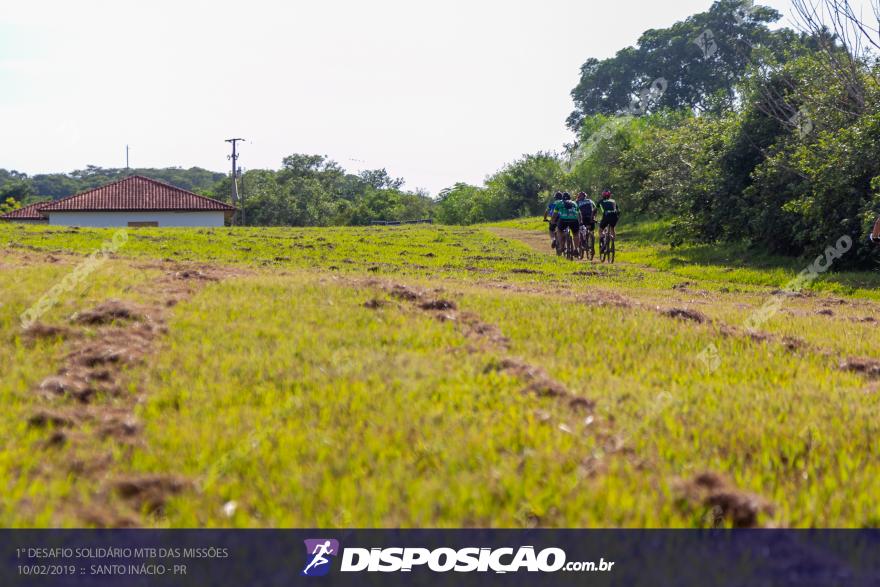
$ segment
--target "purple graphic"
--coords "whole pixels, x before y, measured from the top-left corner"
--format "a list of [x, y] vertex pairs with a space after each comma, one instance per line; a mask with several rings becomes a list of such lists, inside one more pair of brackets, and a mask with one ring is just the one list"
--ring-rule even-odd
[[306, 565], [302, 572], [303, 576], [321, 576], [325, 575], [329, 572], [330, 568], [331, 557], [337, 556], [339, 552], [339, 544], [337, 540], [321, 538], [322, 539], [307, 539], [304, 541], [307, 554], [307, 560]]

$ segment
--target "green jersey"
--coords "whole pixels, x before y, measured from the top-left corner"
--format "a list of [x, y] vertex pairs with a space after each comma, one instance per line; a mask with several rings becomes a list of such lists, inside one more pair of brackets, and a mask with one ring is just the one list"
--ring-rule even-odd
[[555, 207], [555, 211], [558, 215], [559, 219], [566, 220], [578, 220], [578, 207], [576, 203], [570, 200], [564, 200], [557, 203]]

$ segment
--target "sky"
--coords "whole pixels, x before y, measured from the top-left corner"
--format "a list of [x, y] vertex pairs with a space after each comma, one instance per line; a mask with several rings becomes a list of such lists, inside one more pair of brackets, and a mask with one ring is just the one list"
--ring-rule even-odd
[[[577, 84], [581, 64], [589, 57], [604, 58], [635, 42], [643, 30], [668, 26], [712, 5], [710, 0], [521, 1], [517, 0], [422, 0], [212, 1], [49, 0], [24, 2], [3, 0], [0, 22], [0, 167], [32, 174], [80, 169], [88, 165], [124, 167], [127, 143], [132, 167], [202, 167], [221, 172], [229, 168], [227, 138], [241, 137], [239, 165], [244, 169], [279, 168], [283, 157], [291, 153], [325, 154], [352, 172], [385, 167], [392, 176], [405, 178], [407, 189], [424, 189], [433, 194], [461, 180], [475, 184], [525, 153], [559, 150], [574, 138], [563, 122], [573, 107], [569, 92]], [[789, 0], [759, 1], [789, 15]]]

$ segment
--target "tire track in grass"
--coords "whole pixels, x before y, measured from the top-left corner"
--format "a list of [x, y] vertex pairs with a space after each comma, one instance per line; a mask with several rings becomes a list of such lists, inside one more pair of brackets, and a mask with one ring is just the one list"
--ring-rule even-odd
[[[587, 291], [574, 296], [573, 301], [595, 307], [633, 308], [645, 311], [650, 311], [685, 324], [711, 326], [720, 338], [738, 338], [758, 344], [773, 344], [780, 345], [790, 352], [810, 352], [826, 357], [837, 354], [833, 350], [813, 345], [801, 338], [788, 335], [779, 335], [759, 330], [751, 330], [729, 325], [721, 320], [711, 318], [698, 310], [683, 306], [663, 306], [645, 303], [609, 290], [592, 288]], [[880, 377], [880, 362], [874, 367], [871, 359], [852, 358], [839, 364], [841, 369], [864, 373], [870, 377]], [[531, 294], [547, 293], [538, 288], [488, 283], [488, 287], [496, 287], [508, 291]], [[572, 295], [569, 291], [550, 293], [557, 294]]]
[[[774, 334], [759, 330], [738, 328], [710, 318], [696, 310], [676, 307], [663, 308], [655, 306], [657, 312], [667, 317], [700, 324], [706, 323], [715, 327], [719, 335], [725, 338], [734, 337], [749, 340], [757, 344], [774, 344], [779, 345], [789, 352], [808, 352], [825, 357], [840, 356], [839, 352], [811, 344], [799, 337]], [[489, 231], [499, 237], [524, 243], [537, 252], [549, 255], [553, 252], [548, 247], [546, 234], [542, 231], [533, 231], [495, 227], [491, 227]], [[863, 357], [847, 357], [836, 362], [836, 367], [840, 370], [858, 374], [869, 380], [880, 379], [880, 361]], [[622, 307], [641, 306], [640, 302], [610, 291], [592, 292], [586, 301], [601, 305], [614, 305]], [[827, 306], [858, 305], [873, 308], [877, 305], [863, 300], [845, 300], [841, 298], [830, 297], [818, 301], [824, 307], [814, 312], [818, 315], [832, 316], [836, 314]], [[672, 287], [679, 293], [697, 293], [689, 289], [695, 282], [686, 280]], [[858, 322], [876, 322], [873, 316], [854, 317], [850, 317], [846, 320]], [[812, 292], [799, 292], [791, 297], [812, 297], [816, 295]], [[655, 268], [630, 264], [644, 271], [657, 272]], [[772, 295], [780, 294], [781, 290], [777, 289], [768, 292]]]
[[[649, 467], [648, 461], [639, 458], [635, 453], [615, 431], [613, 421], [597, 423], [594, 416], [596, 402], [571, 392], [565, 385], [549, 376], [543, 368], [507, 354], [510, 349], [510, 342], [496, 325], [487, 323], [474, 313], [459, 311], [455, 302], [439, 296], [443, 289], [426, 290], [400, 284], [369, 280], [365, 285], [378, 289], [392, 297], [422, 311], [432, 313], [437, 320], [453, 322], [466, 337], [479, 344], [473, 351], [485, 350], [500, 352], [502, 356], [489, 362], [485, 372], [497, 371], [524, 381], [523, 393], [562, 402], [572, 411], [586, 413], [592, 431], [606, 454], [622, 456], [631, 460], [637, 468]], [[705, 508], [714, 526], [722, 526], [727, 522], [736, 527], [757, 527], [761, 515], [773, 515], [775, 508], [770, 501], [757, 494], [738, 488], [724, 476], [710, 471], [703, 471], [686, 480], [674, 479], [673, 486], [682, 498], [693, 505]], [[674, 308], [655, 307], [657, 313], [673, 319], [702, 323], [711, 321], [701, 314]], [[615, 294], [605, 302], [620, 307], [641, 306], [641, 304]], [[374, 298], [364, 304], [371, 309], [382, 308], [390, 302]], [[595, 462], [583, 464], [594, 475], [603, 467]], [[572, 430], [563, 423], [559, 428], [568, 434]], [[551, 419], [547, 413], [543, 421]]]
[[[452, 322], [464, 336], [479, 345], [468, 350], [475, 352], [486, 350], [505, 353], [510, 350], [510, 340], [505, 336], [497, 325], [485, 322], [480, 316], [472, 312], [459, 310], [455, 302], [436, 296], [443, 291], [439, 289], [429, 291], [400, 284], [388, 283], [371, 280], [365, 284], [383, 291], [392, 297], [431, 314], [440, 322]], [[505, 354], [501, 359], [490, 361], [485, 370], [503, 372], [521, 380], [526, 384], [522, 391], [541, 397], [549, 397], [564, 401], [572, 409], [592, 412], [595, 406], [595, 401], [572, 393], [565, 385], [549, 376], [542, 367], [530, 364], [520, 358]], [[374, 310], [382, 307], [387, 303], [374, 297], [364, 305]]]
[[[490, 350], [506, 352], [510, 350], [510, 341], [496, 325], [485, 322], [476, 313], [459, 310], [455, 302], [435, 295], [430, 292], [399, 284], [382, 284], [381, 288], [392, 297], [409, 303], [420, 310], [430, 313], [440, 322], [453, 322], [464, 336], [480, 345], [478, 350]], [[565, 401], [572, 409], [584, 409], [590, 411], [595, 407], [595, 402], [572, 393], [565, 385], [549, 376], [543, 368], [528, 363], [520, 358], [511, 356], [503, 356], [500, 360], [491, 362], [485, 370], [503, 372], [526, 382], [524, 392], [543, 397], [550, 397]]]
[[[442, 290], [427, 291], [403, 285], [369, 281], [368, 285], [378, 288], [394, 298], [435, 316], [437, 320], [454, 322], [466, 337], [479, 343], [479, 350], [502, 351], [501, 359], [494, 359], [486, 366], [486, 372], [497, 371], [519, 379], [525, 384], [521, 392], [540, 397], [562, 402], [575, 413], [587, 413], [587, 422], [594, 423], [595, 401], [571, 392], [565, 385], [549, 376], [543, 368], [505, 353], [510, 350], [510, 342], [495, 325], [486, 323], [476, 314], [459, 311], [455, 302], [437, 296]], [[711, 472], [704, 472], [687, 481], [675, 483], [681, 495], [688, 501], [706, 508], [711, 515], [713, 524], [719, 526], [728, 521], [736, 527], [756, 527], [761, 514], [773, 515], [774, 507], [770, 502], [759, 495], [739, 489], [724, 477]], [[615, 432], [611, 421], [589, 427], [607, 454], [632, 459], [639, 468], [646, 466]], [[368, 308], [378, 309], [384, 306], [384, 301], [374, 298], [365, 304]], [[592, 474], [602, 468], [595, 462], [583, 464]], [[623, 297], [613, 299], [615, 304], [629, 305]], [[560, 429], [571, 434], [570, 427], [560, 423]], [[679, 318], [679, 313], [666, 311], [667, 316]], [[712, 484], [703, 483], [707, 479], [717, 480]]]
[[[141, 514], [160, 513], [169, 497], [194, 488], [192, 480], [172, 473], [118, 476], [112, 473], [116, 452], [125, 458], [138, 448], [144, 448], [140, 423], [134, 415], [145, 389], [132, 394], [127, 388], [138, 385], [126, 380], [125, 368], [142, 363], [153, 353], [158, 339], [168, 332], [167, 321], [172, 307], [188, 299], [209, 283], [247, 272], [237, 269], [204, 265], [193, 266], [166, 263], [134, 264], [134, 268], [163, 270], [163, 276], [135, 289], [150, 299], [148, 304], [140, 305], [113, 299], [105, 300], [92, 309], [73, 314], [66, 325], [35, 323], [24, 331], [25, 339], [60, 337], [67, 339], [68, 351], [56, 374], [46, 378], [32, 390], [46, 403], [28, 417], [28, 426], [46, 429], [47, 435], [40, 446], [44, 450], [65, 451], [68, 473], [98, 487], [88, 503], [80, 503], [76, 496], [62, 507], [83, 523], [101, 527], [132, 527], [142, 525]], [[112, 443], [111, 450], [106, 450], [106, 442]]]
[[[753, 527], [758, 525], [761, 514], [773, 515], [776, 506], [760, 495], [738, 488], [724, 476], [712, 471], [702, 471], [687, 479], [673, 479], [672, 484], [682, 498], [692, 504], [706, 509], [714, 526], [722, 525], [727, 521], [736, 527]], [[721, 338], [739, 338], [755, 344], [776, 344], [793, 353], [811, 353], [827, 358], [837, 354], [833, 350], [816, 346], [798, 337], [774, 334], [763, 331], [735, 327], [690, 308], [649, 304], [606, 290], [600, 291], [592, 290], [575, 298], [578, 302], [627, 308], [636, 307], [685, 324], [709, 327]], [[525, 362], [507, 357], [490, 368], [515, 375], [529, 382], [527, 388], [543, 390], [541, 395], [565, 396], [564, 388], [556, 385], [539, 370]], [[870, 380], [880, 378], [880, 362], [867, 359], [851, 358], [838, 363], [837, 368], [861, 374]], [[537, 251], [549, 254], [543, 247], [544, 239], [538, 232], [527, 238], [492, 230], [499, 236], [524, 242]], [[542, 293], [539, 288], [506, 284], [486, 284], [507, 290], [531, 293]], [[623, 443], [618, 443], [613, 432], [607, 433], [611, 453], [627, 453]], [[590, 401], [589, 410], [595, 406]]]

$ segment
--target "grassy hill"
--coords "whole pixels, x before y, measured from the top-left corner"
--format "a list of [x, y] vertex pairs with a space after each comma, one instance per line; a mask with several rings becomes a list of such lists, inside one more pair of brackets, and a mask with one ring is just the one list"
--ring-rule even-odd
[[[668, 248], [655, 241], [664, 226], [648, 222], [621, 227], [615, 266], [564, 261], [551, 254], [543, 222], [533, 219], [464, 228], [432, 226], [311, 229], [130, 229], [125, 246], [80, 281], [75, 268], [115, 234], [110, 230], [0, 224], [0, 402], [0, 434], [7, 448], [0, 456], [0, 522], [7, 526], [576, 526], [876, 526], [880, 521], [880, 479], [877, 365], [869, 360], [878, 344], [878, 279], [873, 273], [825, 274], [801, 294], [786, 296], [777, 313], [750, 330], [754, 315], [807, 263], [754, 256], [744, 249]], [[23, 330], [18, 317], [67, 276], [69, 285], [37, 323]]]

